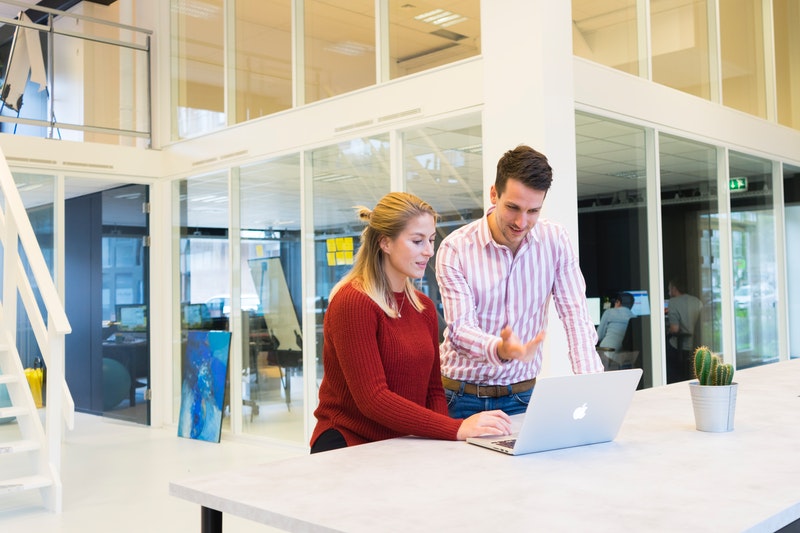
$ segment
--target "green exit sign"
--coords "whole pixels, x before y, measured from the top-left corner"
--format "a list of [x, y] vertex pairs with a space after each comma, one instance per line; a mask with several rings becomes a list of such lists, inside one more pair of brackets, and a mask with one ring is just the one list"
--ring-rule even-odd
[[735, 177], [729, 179], [729, 190], [733, 192], [739, 192], [748, 190], [748, 181], [746, 177]]

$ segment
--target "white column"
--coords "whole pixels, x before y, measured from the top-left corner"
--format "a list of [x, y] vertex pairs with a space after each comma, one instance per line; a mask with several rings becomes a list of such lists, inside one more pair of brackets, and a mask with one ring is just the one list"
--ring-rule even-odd
[[[543, 216], [564, 225], [569, 232], [576, 250], [578, 229], [572, 41], [571, 2], [558, 0], [482, 0], [481, 5], [481, 35], [484, 77], [483, 151], [485, 202], [488, 206], [488, 188], [494, 181], [497, 160], [506, 151], [520, 144], [526, 144], [547, 155], [554, 172], [553, 184], [544, 205]], [[566, 336], [552, 305], [545, 351], [544, 372], [550, 374], [569, 373]]]

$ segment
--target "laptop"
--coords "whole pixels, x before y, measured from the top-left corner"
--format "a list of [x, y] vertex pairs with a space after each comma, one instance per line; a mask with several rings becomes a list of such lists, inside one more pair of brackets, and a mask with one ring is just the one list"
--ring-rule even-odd
[[519, 455], [612, 441], [618, 433], [642, 374], [642, 369], [634, 368], [600, 373], [571, 375], [537, 379], [532, 395], [519, 432], [505, 436], [487, 436], [467, 438], [467, 442], [511, 455]]

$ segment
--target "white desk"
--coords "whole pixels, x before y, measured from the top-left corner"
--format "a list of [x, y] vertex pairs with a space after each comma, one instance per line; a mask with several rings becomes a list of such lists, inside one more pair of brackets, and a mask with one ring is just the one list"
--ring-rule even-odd
[[228, 513], [287, 530], [308, 532], [327, 531], [420, 531], [459, 532], [486, 530], [535, 531], [774, 531], [800, 517], [800, 359], [736, 372], [739, 385], [734, 432], [706, 434], [695, 429], [688, 384], [682, 383], [638, 391], [618, 438], [612, 443], [513, 457], [459, 442], [401, 438], [170, 483], [170, 494], [202, 505], [204, 530], [211, 531], [222, 524], [222, 513]]

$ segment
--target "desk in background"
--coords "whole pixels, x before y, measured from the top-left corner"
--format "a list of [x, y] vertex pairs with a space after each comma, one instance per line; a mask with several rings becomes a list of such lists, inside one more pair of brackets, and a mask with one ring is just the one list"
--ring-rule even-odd
[[772, 532], [800, 518], [800, 461], [797, 456], [800, 439], [800, 359], [748, 369], [735, 374], [739, 387], [734, 432], [708, 433], [696, 431], [687, 382], [638, 391], [620, 433], [615, 442], [514, 457], [459, 442], [401, 438], [170, 483], [170, 494], [201, 505], [205, 531], [220, 531], [224, 512], [290, 531], [423, 531], [458, 532], [487, 530], [530, 531], [727, 531]]

